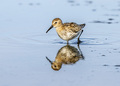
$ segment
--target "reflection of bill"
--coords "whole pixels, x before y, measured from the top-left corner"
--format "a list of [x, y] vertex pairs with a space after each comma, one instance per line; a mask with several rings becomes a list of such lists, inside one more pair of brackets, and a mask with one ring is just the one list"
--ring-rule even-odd
[[57, 70], [59, 70], [62, 66], [62, 64], [72, 64], [76, 63], [79, 59], [84, 59], [84, 57], [79, 47], [79, 49], [78, 49], [72, 46], [68, 45], [67, 45], [63, 47], [59, 50], [55, 59], [56, 60], [52, 62], [51, 60], [46, 57], [46, 58], [51, 64], [52, 69]]

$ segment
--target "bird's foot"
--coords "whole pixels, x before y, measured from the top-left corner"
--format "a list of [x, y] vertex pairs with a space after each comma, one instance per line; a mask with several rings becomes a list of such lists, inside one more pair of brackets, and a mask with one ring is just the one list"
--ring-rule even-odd
[[79, 40], [79, 37], [78, 40], [77, 44], [79, 45], [79, 44], [83, 41]]

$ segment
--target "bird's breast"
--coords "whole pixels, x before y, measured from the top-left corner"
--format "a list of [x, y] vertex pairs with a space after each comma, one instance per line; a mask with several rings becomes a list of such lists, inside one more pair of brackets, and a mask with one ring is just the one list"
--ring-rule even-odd
[[72, 30], [60, 27], [59, 27], [57, 28], [56, 29], [57, 33], [60, 38], [64, 40], [68, 40], [67, 41], [72, 39], [76, 37], [79, 33], [80, 32], [77, 33], [72, 31]]

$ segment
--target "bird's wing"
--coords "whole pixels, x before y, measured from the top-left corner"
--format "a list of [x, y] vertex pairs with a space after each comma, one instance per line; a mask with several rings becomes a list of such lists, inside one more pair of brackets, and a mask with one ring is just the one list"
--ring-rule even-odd
[[81, 29], [81, 27], [80, 26], [73, 22], [69, 23], [64, 23], [63, 26], [66, 30], [69, 30], [73, 32], [78, 33]]

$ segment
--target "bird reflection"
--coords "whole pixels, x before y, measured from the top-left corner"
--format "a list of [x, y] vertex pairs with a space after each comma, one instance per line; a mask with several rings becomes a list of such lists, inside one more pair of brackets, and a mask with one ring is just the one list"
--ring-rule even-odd
[[84, 59], [84, 57], [79, 47], [78, 48], [78, 49], [72, 46], [68, 45], [64, 46], [58, 51], [58, 52], [56, 56], [55, 61], [51, 61], [47, 56], [46, 59], [51, 63], [51, 67], [52, 69], [57, 71], [61, 69], [63, 63], [64, 64], [74, 64], [80, 59]]

